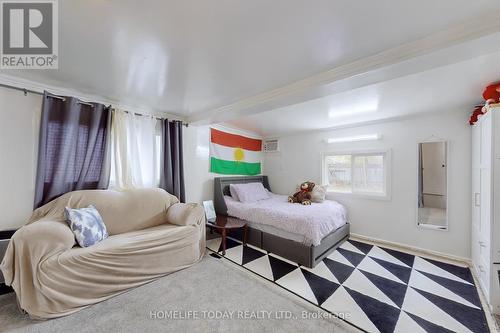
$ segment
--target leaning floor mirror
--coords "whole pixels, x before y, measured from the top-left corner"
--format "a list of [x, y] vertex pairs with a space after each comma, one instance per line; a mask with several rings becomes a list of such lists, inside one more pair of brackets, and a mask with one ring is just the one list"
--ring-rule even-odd
[[447, 171], [448, 167], [447, 162], [448, 153], [447, 148], [447, 141], [429, 141], [418, 143], [418, 187], [417, 220], [417, 225], [423, 227], [444, 230], [448, 230], [447, 207], [448, 196], [447, 189]]

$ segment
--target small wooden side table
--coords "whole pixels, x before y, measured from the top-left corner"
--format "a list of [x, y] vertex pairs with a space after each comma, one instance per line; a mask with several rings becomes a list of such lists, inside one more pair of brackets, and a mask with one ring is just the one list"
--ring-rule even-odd
[[210, 233], [211, 232], [215, 231], [221, 234], [222, 240], [222, 254], [225, 255], [226, 247], [226, 240], [228, 231], [232, 229], [236, 229], [243, 228], [243, 244], [246, 245], [247, 233], [247, 222], [236, 218], [222, 215], [217, 215], [215, 223], [206, 222], [206, 226], [210, 229]]

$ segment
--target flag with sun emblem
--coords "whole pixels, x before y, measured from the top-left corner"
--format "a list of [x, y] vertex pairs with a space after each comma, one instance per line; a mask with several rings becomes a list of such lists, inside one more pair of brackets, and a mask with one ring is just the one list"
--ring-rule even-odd
[[210, 171], [214, 173], [232, 175], [257, 175], [261, 173], [262, 144], [262, 140], [225, 132], [212, 128], [210, 130], [211, 137], [210, 148]]

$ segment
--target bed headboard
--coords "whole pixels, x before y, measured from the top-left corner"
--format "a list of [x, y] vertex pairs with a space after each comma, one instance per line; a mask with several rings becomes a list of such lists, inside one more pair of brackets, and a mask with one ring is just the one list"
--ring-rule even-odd
[[237, 184], [257, 182], [261, 182], [266, 189], [270, 190], [267, 176], [242, 176], [238, 177], [218, 177], [214, 178], [214, 207], [217, 214], [227, 215], [227, 207], [224, 200], [224, 195], [230, 195], [229, 188], [229, 184]]

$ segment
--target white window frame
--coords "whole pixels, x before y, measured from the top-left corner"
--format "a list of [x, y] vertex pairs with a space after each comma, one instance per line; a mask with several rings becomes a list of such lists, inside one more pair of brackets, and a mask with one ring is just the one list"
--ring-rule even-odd
[[325, 160], [326, 156], [347, 155], [351, 155], [351, 163], [353, 160], [354, 156], [379, 155], [384, 155], [384, 193], [379, 194], [379, 193], [355, 191], [352, 186], [352, 162], [351, 165], [351, 192], [347, 192], [335, 191], [328, 187], [327, 194], [333, 195], [358, 197], [370, 199], [389, 200], [391, 199], [391, 176], [392, 154], [391, 149], [377, 149], [373, 150], [337, 151], [323, 152], [321, 155], [321, 166], [322, 184], [329, 185], [327, 171]]

